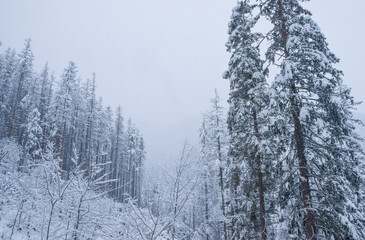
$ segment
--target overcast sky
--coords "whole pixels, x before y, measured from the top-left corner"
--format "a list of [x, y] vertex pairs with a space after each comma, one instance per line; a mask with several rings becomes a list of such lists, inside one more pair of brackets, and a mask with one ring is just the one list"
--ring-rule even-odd
[[[216, 87], [225, 103], [227, 99], [229, 84], [221, 76], [226, 69], [229, 56], [225, 51], [225, 44], [227, 37], [227, 24], [236, 0], [69, 0], [0, 0], [0, 39], [2, 52], [9, 46], [20, 52], [26, 38], [32, 38], [32, 46], [35, 57], [35, 70], [40, 71], [47, 60], [58, 79], [70, 60], [75, 61], [83, 79], [90, 77], [94, 71], [97, 77], [97, 94], [104, 98], [104, 103], [113, 107], [122, 106], [124, 117], [132, 119], [143, 133], [147, 149], [147, 165], [154, 163], [167, 161], [176, 154], [185, 138], [195, 144], [201, 121], [202, 112], [209, 108], [209, 100], [214, 94]], [[353, 94], [359, 102], [365, 100], [363, 70], [365, 66], [365, 0], [314, 0], [306, 5], [328, 39], [331, 50], [342, 60], [338, 67], [345, 72], [344, 83], [353, 89]], [[362, 104], [360, 111], [365, 114], [365, 108]]]

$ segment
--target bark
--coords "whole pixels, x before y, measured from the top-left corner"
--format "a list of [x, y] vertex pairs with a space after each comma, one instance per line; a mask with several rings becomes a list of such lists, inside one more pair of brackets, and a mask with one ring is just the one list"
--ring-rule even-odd
[[209, 216], [209, 212], [208, 195], [208, 185], [207, 172], [205, 175], [205, 185], [204, 183], [205, 191], [205, 219], [206, 223], [205, 224], [206, 240], [209, 240], [209, 234], [207, 230], [208, 228]]
[[[221, 208], [223, 217], [226, 219], [225, 207], [224, 188], [223, 173], [223, 169], [221, 165], [219, 168], [219, 183], [221, 194]], [[220, 137], [218, 137], [218, 156], [220, 164], [222, 162], [221, 145], [220, 141]], [[224, 236], [224, 240], [227, 240], [228, 236], [227, 235], [227, 228], [226, 221], [224, 220], [223, 224]]]
[[119, 127], [117, 130], [117, 134], [115, 156], [113, 160], [113, 180], [115, 181], [113, 185], [113, 197], [117, 197], [118, 195], [118, 190], [119, 192], [118, 185], [119, 181], [118, 172], [118, 163], [119, 145]]
[[74, 240], [77, 240], [78, 239], [77, 234], [78, 236], [78, 231], [81, 219], [81, 208], [83, 201], [83, 199], [84, 195], [82, 195], [79, 202], [77, 213], [77, 217], [76, 222], [74, 228], [74, 232], [73, 234]]
[[[300, 182], [302, 194], [302, 200], [305, 212], [304, 217], [305, 229], [306, 239], [317, 240], [316, 235], [315, 237], [316, 229], [315, 222], [313, 214], [311, 210], [311, 192], [308, 174], [307, 167], [307, 162], [305, 154], [304, 136], [303, 135], [302, 126], [299, 118], [300, 108], [300, 103], [297, 102], [293, 95], [297, 93], [297, 90], [293, 79], [290, 79], [291, 83], [290, 89], [291, 93], [290, 102], [292, 110], [292, 115], [294, 123], [294, 137], [296, 145], [296, 150], [298, 157], [299, 161], [300, 175]], [[282, 23], [281, 27], [282, 41], [285, 57], [289, 57], [289, 53], [286, 48], [287, 39], [287, 35], [284, 17], [284, 13], [282, 4], [282, 0], [278, 0], [279, 10], [279, 15]]]
[[231, 171], [233, 171], [233, 175], [231, 181], [232, 187], [231, 191], [232, 196], [231, 203], [231, 226], [232, 230], [231, 235], [231, 239], [240, 239], [240, 234], [238, 230], [237, 232], [236, 225], [235, 213], [236, 215], [239, 211], [238, 208], [239, 204], [237, 196], [237, 188], [240, 184], [240, 172], [238, 168], [236, 167]]
[[195, 202], [192, 207], [193, 211], [192, 212], [192, 223], [193, 231], [197, 230], [196, 229], [195, 214]]
[[[264, 194], [263, 177], [261, 167], [261, 157], [257, 150], [259, 150], [257, 144], [255, 147], [255, 155], [257, 167], [257, 177], [258, 182], [259, 194], [260, 222], [261, 238], [262, 240], [266, 240], [267, 238], [267, 234], [265, 218], [265, 205]], [[259, 133], [256, 110], [254, 110], [253, 113], [254, 127], [255, 133], [257, 140], [259, 137]]]
[[47, 230], [46, 240], [50, 239], [49, 238], [50, 229], [53, 216], [54, 212], [54, 207], [56, 202], [55, 202], [51, 204], [51, 209], [48, 221]]
[[63, 127], [62, 137], [61, 144], [60, 153], [60, 157], [62, 161], [62, 162], [61, 165], [62, 163], [61, 169], [63, 169], [65, 171], [67, 168], [67, 166], [65, 154], [65, 149], [66, 133], [66, 122], [64, 122]]

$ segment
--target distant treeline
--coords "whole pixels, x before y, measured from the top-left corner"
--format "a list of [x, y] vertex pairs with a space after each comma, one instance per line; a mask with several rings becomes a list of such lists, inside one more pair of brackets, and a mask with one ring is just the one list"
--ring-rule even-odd
[[8, 49], [0, 55], [0, 138], [8, 138], [16, 142], [24, 148], [24, 155], [18, 165], [24, 167], [42, 161], [42, 156], [48, 148], [52, 147], [56, 153], [62, 172], [62, 179], [68, 179], [71, 171], [78, 166], [82, 166], [86, 175], [93, 175], [94, 167], [98, 168], [98, 174], [103, 176], [105, 181], [112, 180], [105, 184], [105, 189], [109, 189], [109, 195], [121, 201], [131, 198], [140, 200], [141, 194], [142, 168], [145, 156], [143, 137], [130, 119], [125, 127], [120, 106], [114, 114], [110, 107], [104, 107], [102, 99], [96, 97], [96, 77], [94, 73], [90, 79], [83, 81], [78, 74], [77, 66], [72, 62], [65, 68], [60, 78], [56, 78], [49, 70], [48, 63], [39, 74], [33, 70], [33, 54], [31, 48], [31, 40], [27, 39], [23, 50], [18, 54], [13, 49]]

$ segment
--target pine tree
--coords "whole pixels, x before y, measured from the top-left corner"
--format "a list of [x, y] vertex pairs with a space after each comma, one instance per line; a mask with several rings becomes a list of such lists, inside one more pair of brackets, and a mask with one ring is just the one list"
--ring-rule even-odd
[[28, 152], [34, 162], [38, 162], [41, 160], [42, 156], [42, 149], [41, 142], [43, 137], [43, 133], [42, 128], [40, 125], [40, 115], [39, 111], [35, 107], [31, 112], [28, 118], [27, 131], [26, 145], [25, 145]]
[[279, 66], [281, 71], [274, 81], [271, 92], [272, 104], [277, 113], [276, 127], [278, 136], [286, 142], [287, 154], [286, 160], [283, 164], [282, 188], [280, 192], [280, 217], [283, 226], [278, 228], [281, 238], [318, 239], [364, 239], [364, 214], [361, 204], [363, 197], [360, 189], [362, 181], [360, 161], [363, 155], [355, 130], [356, 121], [353, 120], [352, 111], [356, 104], [350, 94], [350, 90], [342, 82], [342, 72], [333, 66], [339, 61], [329, 49], [325, 38], [318, 26], [312, 19], [309, 11], [303, 8], [297, 0], [284, 1], [280, 0], [270, 0], [268, 1], [259, 1], [262, 15], [266, 17], [272, 24], [273, 28], [268, 36], [270, 43], [267, 53], [267, 58]]
[[[224, 189], [225, 181], [225, 176], [224, 167], [226, 162], [227, 146], [226, 148], [227, 138], [226, 128], [227, 129], [225, 117], [223, 115], [223, 108], [221, 105], [221, 100], [216, 89], [215, 96], [211, 101], [211, 109], [205, 114], [200, 132], [201, 150], [202, 165], [205, 172], [203, 173], [204, 183], [205, 204], [206, 214], [206, 225], [210, 225], [210, 229], [216, 229], [215, 224], [219, 224], [220, 226], [217, 232], [222, 232], [222, 236], [218, 238], [228, 239], [226, 216], [226, 202]], [[219, 236], [211, 236], [213, 239]]]
[[263, 62], [260, 58], [260, 50], [257, 43], [262, 39], [262, 35], [258, 33], [252, 33], [252, 29], [258, 21], [258, 17], [253, 17], [254, 6], [249, 5], [247, 1], [239, 1], [237, 6], [233, 10], [228, 32], [230, 35], [226, 47], [232, 54], [229, 64], [229, 69], [223, 76], [230, 80], [230, 89], [228, 126], [230, 134], [229, 166], [231, 177], [231, 186], [233, 193], [231, 204], [235, 205], [235, 209], [233, 209], [234, 233], [235, 238], [256, 238], [267, 239], [268, 235], [267, 230], [268, 218], [266, 207], [267, 186], [271, 179], [270, 174], [265, 174], [269, 168], [273, 167], [272, 153], [271, 149], [274, 144], [268, 131], [268, 122], [267, 109], [269, 102], [265, 72], [263, 68]]
[[27, 39], [25, 42], [25, 47], [19, 55], [20, 61], [16, 72], [14, 76], [14, 84], [13, 86], [10, 107], [10, 117], [8, 137], [17, 136], [20, 144], [23, 140], [19, 130], [20, 130], [21, 125], [24, 121], [26, 116], [28, 106], [25, 105], [26, 99], [29, 92], [29, 86], [32, 86], [31, 83], [33, 76], [33, 69], [32, 71], [33, 63], [33, 54], [31, 48], [31, 40]]
[[137, 145], [136, 167], [135, 172], [136, 170], [135, 177], [135, 188], [136, 190], [135, 197], [137, 200], [137, 206], [141, 207], [142, 197], [142, 187], [144, 171], [144, 164], [146, 152], [145, 151], [145, 146], [143, 137], [139, 132], [138, 136]]
[[[104, 163], [104, 170], [103, 172], [104, 180], [111, 180], [112, 178], [112, 162], [110, 158], [111, 152], [112, 152], [113, 134], [114, 127], [113, 124], [113, 113], [110, 107], [107, 107], [102, 113], [99, 129], [98, 131], [100, 136], [101, 144], [101, 161], [103, 165]], [[110, 183], [106, 182], [105, 187], [109, 192], [112, 187]]]
[[94, 126], [94, 122], [97, 121], [96, 110], [96, 96], [95, 92], [96, 86], [96, 74], [94, 73], [91, 81], [88, 79], [87, 84], [85, 91], [85, 95], [86, 105], [84, 110], [86, 115], [80, 119], [85, 122], [86, 128], [84, 143], [85, 146], [83, 152], [84, 160], [86, 165], [87, 171], [87, 175], [90, 175], [92, 170], [90, 169], [94, 156], [93, 152], [94, 148], [94, 137], [93, 135], [95, 131]]
[[107, 136], [106, 132], [107, 126], [105, 125], [105, 121], [103, 118], [105, 117], [104, 112], [102, 99], [101, 98], [97, 100], [95, 98], [95, 105], [94, 110], [92, 115], [94, 116], [93, 133], [92, 139], [94, 148], [93, 150], [95, 157], [95, 162], [97, 166], [102, 166], [103, 171], [101, 171], [98, 177], [99, 177], [103, 176], [106, 172], [104, 171], [106, 166], [105, 163], [104, 159], [104, 155], [107, 154], [104, 150], [104, 145], [106, 142], [108, 138], [105, 136]]
[[139, 145], [143, 142], [138, 130], [129, 118], [127, 125], [125, 139], [125, 155], [123, 161], [121, 165], [121, 170], [123, 177], [123, 181], [126, 186], [124, 192], [124, 194], [128, 195], [130, 199], [129, 200], [137, 199], [136, 191], [138, 187], [138, 183], [141, 181], [137, 177], [137, 169], [142, 168], [142, 161], [144, 157], [144, 152], [143, 154], [144, 149], [140, 149], [140, 147], [144, 147], [144, 145]]
[[0, 73], [0, 114], [1, 112], [0, 121], [0, 136], [3, 137], [8, 134], [8, 129], [10, 126], [10, 107], [12, 92], [13, 79], [16, 69], [18, 63], [17, 61], [16, 54], [15, 50], [11, 50], [10, 48], [6, 50], [5, 54], [2, 59], [2, 67]]
[[121, 108], [120, 105], [117, 109], [115, 124], [114, 132], [113, 136], [114, 136], [111, 155], [111, 166], [112, 174], [111, 178], [115, 181], [112, 184], [112, 193], [113, 197], [121, 201], [124, 201], [125, 195], [127, 182], [129, 182], [129, 179], [125, 179], [126, 175], [125, 173], [126, 171], [125, 160], [123, 154], [124, 148], [124, 127], [123, 118], [121, 112]]
[[46, 142], [50, 139], [48, 139], [50, 127], [50, 109], [52, 97], [52, 87], [54, 79], [54, 76], [49, 74], [49, 68], [47, 63], [46, 63], [40, 75], [40, 94], [37, 109], [39, 109], [40, 117], [40, 124], [42, 128], [43, 136], [41, 143], [42, 149], [45, 150], [46, 148]]
[[205, 235], [205, 240], [209, 240], [211, 236], [210, 226], [212, 221], [211, 217], [211, 207], [212, 203], [211, 194], [211, 190], [213, 190], [211, 184], [211, 175], [213, 165], [210, 158], [209, 154], [211, 150], [209, 145], [209, 141], [208, 132], [206, 126], [206, 117], [204, 116], [201, 129], [200, 130], [200, 137], [201, 151], [200, 149], [202, 164], [202, 170], [203, 186], [198, 195], [203, 195], [203, 217], [203, 231]]
[[53, 105], [54, 117], [54, 124], [53, 128], [56, 130], [57, 134], [56, 139], [56, 143], [59, 147], [59, 155], [62, 161], [62, 168], [64, 172], [64, 177], [68, 178], [68, 173], [71, 168], [71, 164], [69, 143], [68, 139], [70, 139], [70, 127], [73, 122], [73, 112], [75, 105], [76, 101], [75, 96], [78, 90], [77, 69], [75, 63], [69, 61], [69, 65], [64, 71], [56, 93], [55, 98]]
[[50, 100], [51, 96], [50, 95], [52, 87], [52, 80], [50, 76], [49, 71], [48, 63], [46, 63], [40, 75], [40, 95], [38, 103], [38, 107], [40, 114], [40, 118], [41, 122], [45, 122], [45, 118], [49, 109]]

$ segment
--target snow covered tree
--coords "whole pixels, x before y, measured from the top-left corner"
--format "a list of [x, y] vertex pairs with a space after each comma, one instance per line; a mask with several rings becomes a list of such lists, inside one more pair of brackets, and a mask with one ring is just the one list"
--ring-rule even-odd
[[115, 181], [111, 183], [112, 185], [112, 196], [117, 199], [124, 201], [125, 185], [129, 180], [129, 179], [122, 180], [126, 175], [126, 166], [124, 166], [125, 160], [123, 155], [124, 145], [124, 127], [123, 118], [121, 114], [121, 109], [120, 105], [117, 109], [113, 139], [112, 149], [111, 156], [111, 178]]
[[134, 183], [135, 187], [134, 188], [135, 193], [134, 195], [137, 200], [137, 206], [141, 207], [142, 197], [142, 189], [144, 170], [144, 163], [146, 156], [144, 141], [144, 140], [141, 134], [139, 132], [139, 135], [137, 139], [136, 162], [135, 166]]
[[39, 109], [40, 117], [40, 124], [42, 128], [43, 136], [41, 143], [42, 149], [44, 150], [46, 146], [46, 143], [49, 139], [50, 122], [49, 120], [51, 119], [49, 115], [50, 111], [51, 113], [50, 105], [51, 107], [52, 93], [52, 87], [54, 79], [54, 76], [50, 76], [48, 64], [46, 63], [39, 77], [40, 79], [40, 91], [39, 100], [37, 105], [37, 109]]
[[3, 137], [8, 134], [8, 128], [10, 124], [10, 104], [12, 93], [13, 78], [17, 65], [17, 61], [16, 54], [15, 50], [7, 49], [2, 59], [2, 67], [0, 71], [0, 114], [1, 112], [0, 121], [0, 136]]
[[185, 220], [184, 216], [187, 210], [186, 207], [188, 200], [192, 198], [192, 193], [194, 190], [198, 181], [197, 177], [198, 169], [196, 169], [196, 164], [193, 157], [193, 149], [185, 142], [179, 158], [176, 162], [174, 168], [169, 171], [170, 172], [165, 172], [165, 180], [166, 188], [168, 192], [166, 208], [169, 221], [169, 235], [170, 239], [180, 239], [190, 235], [191, 231], [184, 221]]
[[105, 189], [110, 190], [112, 184], [108, 182], [112, 176], [112, 163], [109, 155], [111, 154], [112, 148], [112, 142], [114, 126], [113, 125], [113, 113], [110, 107], [108, 107], [102, 111], [100, 120], [98, 124], [98, 129], [97, 134], [100, 146], [98, 157], [100, 158], [100, 162], [104, 165], [104, 169], [102, 174], [105, 182]]
[[53, 116], [54, 120], [53, 127], [57, 133], [56, 143], [59, 147], [58, 151], [61, 159], [62, 159], [62, 164], [66, 179], [71, 167], [69, 145], [67, 140], [70, 139], [70, 133], [73, 117], [76, 115], [73, 111], [76, 104], [76, 97], [78, 89], [77, 70], [75, 63], [69, 61], [69, 65], [64, 71], [56, 93], [55, 94], [55, 99], [53, 103], [53, 109], [54, 113]]
[[230, 105], [228, 123], [230, 138], [229, 161], [229, 169], [232, 193], [231, 204], [233, 208], [232, 233], [234, 238], [254, 238], [267, 239], [268, 235], [267, 228], [269, 218], [266, 207], [268, 183], [272, 183], [272, 177], [269, 170], [273, 168], [274, 159], [271, 148], [275, 145], [270, 136], [268, 124], [267, 108], [269, 104], [268, 87], [265, 78], [265, 72], [263, 66], [263, 62], [260, 58], [260, 51], [258, 43], [263, 37], [260, 33], [253, 33], [252, 30], [259, 18], [253, 16], [254, 6], [248, 4], [248, 1], [239, 1], [237, 5], [233, 10], [228, 32], [230, 36], [226, 44], [228, 51], [232, 53], [229, 65], [229, 69], [223, 76], [230, 80], [230, 96], [228, 101]]
[[124, 195], [123, 199], [126, 200], [129, 198], [131, 200], [136, 198], [139, 204], [141, 200], [140, 188], [141, 189], [142, 178], [143, 164], [145, 156], [144, 144], [143, 139], [138, 130], [129, 118], [127, 125], [126, 133], [124, 141], [125, 141], [125, 150], [124, 157], [123, 161], [120, 166], [121, 177], [119, 181], [121, 182], [123, 194]]
[[203, 220], [202, 225], [203, 231], [205, 235], [205, 239], [208, 240], [212, 237], [211, 228], [212, 217], [211, 215], [212, 207], [213, 201], [212, 196], [212, 191], [216, 190], [212, 184], [215, 183], [214, 178], [211, 177], [214, 175], [214, 171], [212, 171], [213, 164], [211, 161], [215, 159], [209, 159], [208, 156], [210, 149], [209, 148], [208, 135], [205, 118], [204, 116], [202, 126], [200, 130], [201, 155], [202, 167], [202, 184], [201, 191], [197, 193], [198, 196], [201, 195], [205, 196], [200, 198], [203, 200], [197, 203], [200, 205], [203, 205]]
[[104, 146], [109, 144], [109, 141], [110, 133], [107, 131], [109, 127], [106, 123], [106, 116], [103, 107], [103, 103], [101, 98], [98, 100], [95, 99], [95, 108], [92, 115], [94, 116], [93, 124], [92, 133], [93, 150], [94, 160], [97, 165], [101, 164], [104, 166], [102, 172], [100, 172], [100, 175], [105, 177], [106, 179], [106, 164], [105, 157], [108, 153], [106, 150], [106, 146]]
[[[220, 104], [221, 99], [220, 98], [217, 91], [215, 91], [215, 97], [211, 101], [212, 107], [204, 116], [202, 126], [200, 130], [201, 154], [202, 167], [204, 170], [203, 174], [204, 184], [204, 190], [203, 190], [205, 197], [204, 203], [205, 207], [205, 218], [207, 231], [206, 238], [209, 239], [221, 238], [226, 239], [228, 238], [227, 231], [226, 212], [225, 201], [226, 203], [224, 187], [225, 183], [224, 168], [226, 162], [227, 146], [226, 120], [223, 116], [223, 108]], [[214, 236], [213, 234], [213, 229], [217, 230]], [[219, 229], [215, 226], [219, 224]]]
[[87, 91], [86, 98], [86, 102], [87, 100], [86, 107], [86, 135], [85, 139], [84, 156], [86, 167], [88, 170], [88, 175], [91, 174], [92, 169], [90, 169], [91, 164], [92, 166], [93, 145], [94, 141], [93, 137], [94, 129], [94, 121], [97, 121], [96, 111], [96, 96], [95, 92], [96, 88], [96, 75], [94, 72], [91, 82], [89, 80], [88, 83], [90, 83], [90, 87], [85, 90]]
[[359, 142], [359, 138], [355, 132], [356, 120], [353, 119], [352, 112], [356, 104], [350, 94], [350, 89], [345, 86], [342, 81], [342, 72], [335, 68], [335, 64], [339, 61], [329, 49], [325, 38], [318, 26], [312, 19], [309, 11], [303, 8], [298, 0], [267, 0], [258, 2], [262, 14], [274, 25], [268, 36], [270, 45], [266, 55], [268, 59], [280, 67], [280, 74], [276, 77], [271, 90], [271, 103], [277, 114], [275, 125], [278, 130], [276, 135], [286, 142], [287, 156], [281, 169], [283, 173], [280, 194], [280, 223], [277, 228], [279, 238], [320, 239], [361, 239], [365, 237], [364, 224], [363, 193], [360, 189], [363, 179], [361, 175], [361, 159], [364, 157]]
[[38, 162], [41, 160], [42, 154], [42, 149], [41, 142], [43, 137], [43, 133], [42, 128], [40, 125], [40, 114], [37, 108], [33, 109], [28, 118], [27, 130], [26, 147], [27, 150], [31, 158], [34, 162]]
[[21, 124], [25, 122], [27, 110], [26, 102], [26, 98], [29, 92], [29, 87], [32, 86], [33, 72], [32, 68], [33, 66], [33, 54], [31, 48], [31, 40], [27, 39], [25, 42], [25, 47], [19, 55], [19, 63], [16, 71], [14, 74], [14, 83], [12, 90], [12, 94], [10, 98], [10, 118], [8, 136], [13, 138], [13, 136], [18, 137], [19, 144], [23, 140], [20, 132]]

